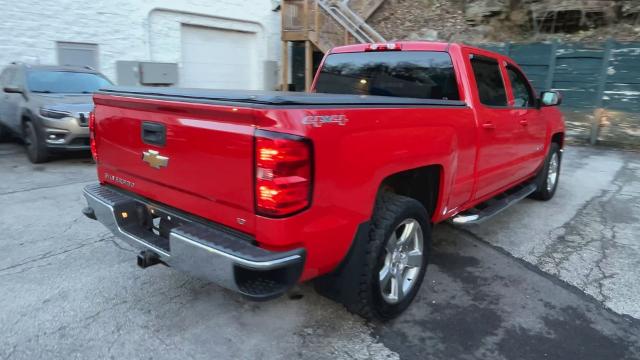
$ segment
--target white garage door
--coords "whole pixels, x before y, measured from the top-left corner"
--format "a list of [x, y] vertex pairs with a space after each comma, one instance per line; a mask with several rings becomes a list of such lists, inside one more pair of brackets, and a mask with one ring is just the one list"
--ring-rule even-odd
[[182, 25], [182, 64], [180, 84], [184, 87], [219, 89], [258, 89], [258, 79], [255, 49], [256, 43], [256, 33], [251, 33], [202, 27]]

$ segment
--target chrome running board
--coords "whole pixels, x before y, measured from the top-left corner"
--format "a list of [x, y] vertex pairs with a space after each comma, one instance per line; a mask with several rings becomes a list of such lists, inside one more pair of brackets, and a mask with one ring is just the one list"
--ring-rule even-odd
[[478, 224], [494, 216], [518, 202], [537, 190], [537, 186], [533, 183], [529, 183], [524, 185], [520, 185], [496, 196], [480, 204], [453, 217], [451, 220], [452, 224], [461, 225]]

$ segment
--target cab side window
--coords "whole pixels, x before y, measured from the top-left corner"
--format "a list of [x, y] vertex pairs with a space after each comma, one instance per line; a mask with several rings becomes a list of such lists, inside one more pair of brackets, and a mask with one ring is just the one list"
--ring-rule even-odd
[[514, 108], [526, 108], [535, 106], [535, 99], [532, 91], [524, 75], [516, 68], [512, 66], [507, 66], [507, 72], [511, 83], [514, 99]]
[[471, 55], [471, 63], [478, 89], [480, 100], [481, 103], [488, 106], [501, 107], [505, 107], [508, 105], [506, 92], [498, 61], [492, 58], [475, 55]]

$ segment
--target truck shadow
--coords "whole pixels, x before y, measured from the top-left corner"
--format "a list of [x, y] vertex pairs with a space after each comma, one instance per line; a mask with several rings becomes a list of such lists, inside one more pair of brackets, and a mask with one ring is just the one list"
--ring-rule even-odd
[[448, 224], [435, 228], [430, 266], [420, 292], [409, 310], [392, 322], [376, 325], [375, 333], [386, 347], [400, 354], [401, 358], [419, 358], [538, 359], [640, 359], [640, 321], [615, 314], [575, 288], [539, 271], [517, 259], [476, 239], [471, 234]]
[[95, 164], [89, 151], [72, 151], [68, 152], [64, 152], [52, 153], [50, 160], [53, 161], [65, 161], [80, 162], [90, 164]]

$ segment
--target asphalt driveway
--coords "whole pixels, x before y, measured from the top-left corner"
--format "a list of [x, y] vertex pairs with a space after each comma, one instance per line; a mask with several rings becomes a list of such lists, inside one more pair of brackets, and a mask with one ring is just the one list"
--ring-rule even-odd
[[209, 359], [227, 358], [386, 359], [640, 359], [640, 227], [640, 158], [638, 154], [587, 148], [567, 149], [558, 196], [547, 204], [528, 200], [480, 226], [460, 229], [446, 224], [435, 227], [433, 253], [423, 288], [409, 311], [391, 323], [367, 323], [345, 311], [342, 307], [316, 294], [310, 285], [302, 285], [283, 298], [264, 303], [252, 303], [228, 291], [162, 266], [141, 270], [135, 266], [135, 252], [117, 241], [99, 224], [80, 215], [84, 202], [80, 189], [95, 180], [94, 166], [85, 158], [68, 158], [42, 165], [30, 165], [18, 145], [0, 143], [0, 359], [174, 359], [178, 358]]

